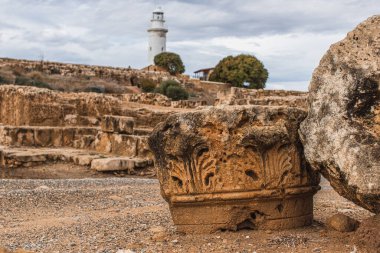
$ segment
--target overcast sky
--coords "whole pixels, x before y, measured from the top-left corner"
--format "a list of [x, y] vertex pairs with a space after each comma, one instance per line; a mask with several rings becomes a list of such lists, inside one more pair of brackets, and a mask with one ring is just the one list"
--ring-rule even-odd
[[368, 17], [380, 13], [380, 0], [212, 0], [208, 1], [194, 0], [186, 1], [176, 0], [17, 0], [0, 0], [0, 57], [21, 58], [39, 60], [43, 56], [45, 60], [88, 64], [141, 68], [147, 65], [148, 29], [152, 12], [158, 4], [164, 9], [168, 28], [167, 50], [180, 54], [185, 64], [187, 74], [201, 68], [215, 66], [222, 57], [244, 53], [253, 54], [261, 60], [269, 71], [268, 89], [285, 89], [306, 90], [313, 70], [317, 66], [320, 59], [331, 44], [344, 38], [346, 33]]

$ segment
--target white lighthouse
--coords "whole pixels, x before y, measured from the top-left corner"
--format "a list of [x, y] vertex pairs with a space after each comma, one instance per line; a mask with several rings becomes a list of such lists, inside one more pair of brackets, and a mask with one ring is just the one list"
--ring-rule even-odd
[[164, 17], [164, 13], [160, 6], [155, 11], [154, 9], [153, 16], [151, 22], [151, 26], [148, 30], [149, 36], [149, 40], [148, 57], [149, 65], [153, 65], [154, 63], [154, 57], [159, 54], [166, 51], [166, 34], [169, 30], [165, 28], [164, 24], [165, 22]]

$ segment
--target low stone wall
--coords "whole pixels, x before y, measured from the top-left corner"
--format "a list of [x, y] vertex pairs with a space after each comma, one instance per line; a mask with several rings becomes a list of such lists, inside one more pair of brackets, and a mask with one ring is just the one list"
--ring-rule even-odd
[[120, 109], [121, 101], [113, 96], [91, 93], [63, 93], [32, 87], [24, 87], [9, 85], [0, 86], [0, 123], [7, 125], [20, 126], [24, 125], [37, 126], [63, 126], [75, 117], [92, 117], [91, 121], [96, 125], [96, 120], [105, 114], [120, 114]]
[[98, 129], [94, 128], [68, 127], [35, 127], [25, 126], [21, 127], [7, 126], [0, 126], [0, 145], [19, 147], [23, 146], [34, 147], [69, 147], [83, 149], [94, 148], [93, 143], [98, 132]]
[[196, 108], [202, 106], [206, 106], [208, 102], [204, 101], [186, 100], [181, 100], [179, 101], [172, 101], [171, 103], [171, 107], [176, 108]]
[[258, 89], [260, 90], [231, 87], [230, 92], [222, 91], [224, 92], [219, 92], [216, 100], [214, 105], [268, 105], [283, 106], [298, 107], [307, 108], [307, 103], [308, 93], [306, 92], [295, 91], [279, 90], [268, 90]]
[[162, 106], [166, 107], [181, 108], [196, 108], [200, 106], [204, 106], [207, 105], [207, 101], [187, 100], [173, 101], [169, 98], [161, 94], [157, 93], [141, 93], [139, 94], [126, 94], [122, 97], [125, 101], [138, 103], [145, 104]]
[[147, 136], [142, 136], [130, 135], [114, 133], [101, 132], [96, 136], [95, 145], [95, 151], [102, 153], [112, 153], [113, 155], [133, 157], [152, 157], [147, 144]]
[[39, 71], [48, 75], [57, 75], [73, 77], [97, 77], [103, 79], [110, 79], [115, 80], [121, 83], [131, 83], [133, 78], [147, 78], [158, 81], [159, 80], [163, 80], [171, 78], [170, 74], [167, 72], [159, 72], [139, 70], [130, 68], [113, 67], [89, 65], [75, 64], [51, 62], [45, 61], [36, 61], [12, 59], [4, 58], [0, 58], [0, 67], [8, 67], [28, 73], [28, 72]]
[[123, 97], [124, 100], [128, 102], [132, 102], [144, 104], [155, 105], [170, 107], [172, 102], [171, 99], [161, 94], [157, 93], [140, 93], [138, 94], [125, 94]]

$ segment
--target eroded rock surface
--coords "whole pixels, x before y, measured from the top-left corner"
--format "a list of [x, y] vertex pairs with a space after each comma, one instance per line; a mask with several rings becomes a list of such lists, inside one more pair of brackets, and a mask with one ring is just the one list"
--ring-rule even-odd
[[149, 145], [155, 156], [162, 196], [168, 201], [174, 222], [180, 231], [189, 232], [209, 232], [221, 229], [237, 230], [247, 228], [279, 229], [296, 227], [311, 224], [313, 217], [313, 204], [312, 197], [318, 188], [319, 176], [310, 170], [304, 159], [302, 147], [298, 135], [299, 124], [307, 116], [303, 109], [284, 107], [252, 106], [227, 106], [225, 107], [208, 108], [198, 111], [173, 115], [156, 127], [149, 140]]
[[356, 29], [349, 33], [345, 39], [331, 46], [322, 59], [319, 66], [314, 72], [309, 89], [309, 112], [308, 116], [301, 126], [301, 135], [305, 150], [305, 156], [315, 170], [320, 172], [328, 179], [335, 190], [341, 195], [361, 206], [375, 213], [380, 213], [380, 93], [379, 89], [380, 77], [380, 16], [373, 16], [359, 25]]

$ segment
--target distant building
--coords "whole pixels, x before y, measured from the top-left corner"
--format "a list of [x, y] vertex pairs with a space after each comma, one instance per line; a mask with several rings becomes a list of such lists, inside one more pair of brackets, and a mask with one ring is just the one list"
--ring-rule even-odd
[[203, 80], [208, 81], [210, 76], [214, 69], [215, 68], [204, 68], [206, 69], [201, 69], [194, 72], [194, 78], [200, 78], [198, 79]]
[[153, 15], [151, 21], [151, 26], [148, 30], [149, 36], [148, 61], [149, 66], [150, 65], [154, 65], [154, 57], [159, 54], [163, 52], [166, 52], [166, 34], [169, 30], [165, 28], [164, 24], [165, 22], [164, 17], [164, 13], [160, 6], [156, 10], [154, 10]]

